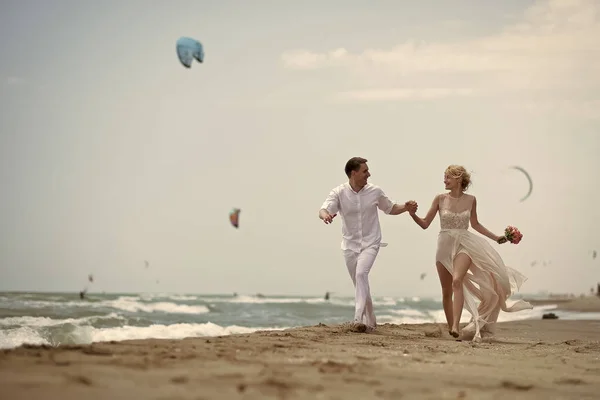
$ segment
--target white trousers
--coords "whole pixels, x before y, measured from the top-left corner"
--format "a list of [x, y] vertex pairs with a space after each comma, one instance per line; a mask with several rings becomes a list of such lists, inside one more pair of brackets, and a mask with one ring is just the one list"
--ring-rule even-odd
[[369, 284], [368, 275], [375, 261], [377, 255], [379, 251], [379, 247], [370, 247], [358, 253], [351, 250], [344, 250], [343, 253], [347, 268], [355, 288], [355, 312], [354, 321], [363, 323], [372, 328], [376, 327], [376, 322], [370, 290]]

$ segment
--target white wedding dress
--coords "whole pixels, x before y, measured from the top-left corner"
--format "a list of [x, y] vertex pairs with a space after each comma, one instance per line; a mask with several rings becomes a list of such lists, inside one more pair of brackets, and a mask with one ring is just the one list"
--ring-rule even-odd
[[[471, 258], [472, 263], [463, 281], [464, 305], [467, 310], [472, 316], [470, 323], [461, 331], [461, 339], [471, 338], [475, 341], [481, 341], [482, 333], [493, 335], [500, 310], [507, 312], [515, 312], [533, 308], [532, 304], [520, 299], [508, 308], [506, 301], [527, 279], [523, 274], [505, 265], [501, 257], [494, 249], [487, 238], [472, 233], [468, 229], [474, 197], [470, 195], [464, 194], [458, 198], [453, 198], [447, 193], [439, 196], [439, 212], [441, 229], [438, 238], [436, 261], [442, 263], [447, 270], [452, 274], [453, 270], [453, 260], [459, 253], [464, 253]], [[475, 304], [478, 299], [479, 305]]]

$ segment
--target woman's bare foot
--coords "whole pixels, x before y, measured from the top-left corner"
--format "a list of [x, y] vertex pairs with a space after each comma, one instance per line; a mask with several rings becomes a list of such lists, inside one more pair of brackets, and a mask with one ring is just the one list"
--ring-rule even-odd
[[457, 328], [452, 328], [449, 330], [449, 334], [455, 338], [458, 338], [459, 336], [459, 329]]

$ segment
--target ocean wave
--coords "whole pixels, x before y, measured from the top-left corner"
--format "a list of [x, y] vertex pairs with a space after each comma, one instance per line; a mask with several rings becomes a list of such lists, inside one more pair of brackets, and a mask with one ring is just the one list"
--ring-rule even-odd
[[251, 333], [260, 330], [279, 330], [286, 329], [286, 327], [246, 327], [234, 325], [223, 326], [208, 322], [199, 324], [189, 323], [184, 323], [168, 325], [155, 324], [148, 326], [125, 326], [106, 328], [98, 328], [88, 325], [80, 325], [72, 326], [59, 330], [44, 329], [50, 325], [24, 326], [12, 329], [4, 329], [0, 331], [0, 348], [13, 348], [24, 344], [57, 346], [63, 344], [87, 344], [99, 342], [141, 339], [180, 339], [191, 337], [224, 336], [235, 334]]
[[180, 304], [165, 301], [159, 302], [143, 302], [139, 296], [121, 296], [113, 300], [89, 301], [78, 301], [56, 302], [44, 300], [29, 300], [21, 301], [17, 304], [13, 304], [13, 308], [17, 307], [25, 309], [45, 309], [50, 308], [54, 309], [58, 308], [63, 309], [80, 309], [84, 308], [93, 309], [110, 308], [117, 310], [131, 312], [139, 312], [152, 313], [157, 312], [179, 314], [202, 314], [209, 313], [210, 309], [205, 305], [196, 305]]
[[122, 297], [112, 301], [107, 301], [102, 305], [129, 312], [144, 312], [149, 313], [158, 312], [182, 314], [202, 314], [209, 313], [210, 309], [204, 305], [193, 305], [179, 304], [168, 302], [142, 303], [133, 298], [126, 297]]
[[287, 328], [261, 327], [245, 327], [234, 325], [223, 327], [208, 321], [207, 323], [197, 324], [186, 323], [167, 325], [159, 325], [157, 324], [145, 327], [126, 326], [106, 329], [89, 328], [86, 332], [88, 342], [120, 341], [125, 340], [154, 338], [152, 339], [181, 339], [189, 337], [224, 336], [234, 334], [238, 334], [251, 333], [260, 330], [281, 330]]
[[159, 299], [166, 299], [174, 301], [193, 301], [198, 300], [198, 296], [192, 295], [175, 294], [163, 293], [143, 293], [139, 295], [139, 299], [146, 301], [153, 301]]
[[9, 317], [0, 319], [0, 327], [4, 328], [19, 327], [26, 326], [31, 328], [55, 326], [67, 324], [71, 324], [78, 325], [87, 323], [92, 324], [101, 321], [112, 320], [125, 321], [126, 318], [115, 313], [111, 313], [107, 315], [90, 316], [79, 318], [55, 319], [47, 317], [19, 316], [21, 317]]
[[[199, 298], [208, 302], [216, 303], [223, 302], [227, 303], [258, 304], [291, 304], [295, 303], [316, 304], [324, 304], [354, 307], [355, 302], [353, 297], [331, 297], [328, 301], [323, 297], [315, 297], [311, 298], [295, 297], [282, 298], [276, 297], [262, 297], [245, 295], [242, 295], [230, 298]], [[406, 301], [404, 298], [382, 297], [374, 297], [373, 302], [374, 306], [393, 306]], [[407, 300], [410, 302], [419, 302], [422, 300], [418, 297], [414, 297]]]

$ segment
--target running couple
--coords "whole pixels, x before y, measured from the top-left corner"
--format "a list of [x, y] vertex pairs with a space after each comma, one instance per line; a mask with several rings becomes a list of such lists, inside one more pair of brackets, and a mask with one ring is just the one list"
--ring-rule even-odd
[[[501, 257], [483, 237], [474, 234], [468, 230], [470, 224], [475, 231], [500, 244], [505, 243], [507, 238], [492, 233], [477, 220], [476, 197], [465, 193], [470, 184], [470, 174], [460, 165], [449, 165], [444, 174], [445, 193], [436, 195], [429, 210], [424, 218], [417, 217], [418, 204], [411, 200], [403, 204], [397, 204], [390, 200], [381, 188], [368, 182], [370, 174], [366, 159], [354, 156], [344, 165], [348, 181], [332, 189], [319, 211], [319, 218], [329, 225], [339, 213], [342, 220], [342, 240], [341, 247], [347, 268], [355, 288], [355, 312], [353, 324], [357, 331], [372, 331], [377, 327], [370, 290], [368, 276], [378, 254], [381, 243], [381, 233], [378, 209], [389, 215], [399, 215], [407, 211], [418, 226], [426, 230], [439, 212], [441, 226], [435, 261], [442, 289], [442, 301], [450, 336], [477, 341], [494, 335], [494, 327], [500, 311], [513, 312], [534, 308], [527, 302], [520, 300], [508, 307], [506, 301], [522, 284], [527, 279], [521, 273], [505, 265]], [[459, 324], [464, 305], [472, 316], [470, 323], [460, 331]]]

